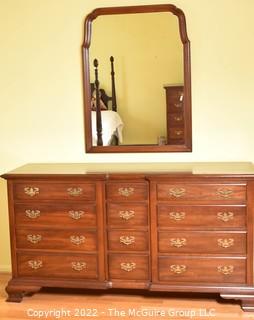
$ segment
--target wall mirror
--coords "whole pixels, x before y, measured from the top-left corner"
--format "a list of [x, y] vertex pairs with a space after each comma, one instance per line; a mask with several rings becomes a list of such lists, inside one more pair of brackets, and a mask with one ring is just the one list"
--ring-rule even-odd
[[86, 151], [99, 153], [112, 152], [183, 152], [192, 151], [191, 109], [190, 45], [187, 34], [185, 17], [183, 11], [173, 5], [157, 5], [99, 8], [90, 13], [85, 19], [85, 33], [83, 47], [84, 105]]

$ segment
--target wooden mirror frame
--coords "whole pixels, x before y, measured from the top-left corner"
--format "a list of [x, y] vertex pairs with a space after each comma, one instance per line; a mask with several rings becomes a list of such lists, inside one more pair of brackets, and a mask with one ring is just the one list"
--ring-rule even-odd
[[[163, 4], [159, 5], [153, 5], [131, 6], [98, 8], [92, 11], [85, 19], [84, 34], [84, 41], [82, 46], [83, 78], [84, 88], [83, 92], [84, 96], [84, 111], [85, 133], [85, 144], [87, 153], [118, 153], [141, 152], [191, 152], [192, 150], [191, 96], [191, 78], [190, 55], [190, 42], [187, 35], [186, 22], [185, 16], [182, 10], [171, 4]], [[180, 37], [183, 44], [184, 68], [184, 143], [176, 145], [171, 144], [169, 145], [131, 145], [109, 146], [92, 146], [92, 139], [91, 108], [90, 68], [89, 61], [89, 49], [91, 42], [92, 21], [99, 16], [106, 15], [112, 15], [142, 13], [154, 13], [157, 12], [169, 12], [177, 16], [179, 24], [180, 33]]]

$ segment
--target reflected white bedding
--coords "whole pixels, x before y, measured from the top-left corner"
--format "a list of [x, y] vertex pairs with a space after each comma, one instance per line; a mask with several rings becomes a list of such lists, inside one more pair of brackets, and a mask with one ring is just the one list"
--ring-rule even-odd
[[[108, 111], [103, 111], [101, 112], [102, 124], [102, 133], [103, 145], [109, 145], [112, 135], [114, 134], [118, 135], [119, 143], [122, 143], [123, 140], [122, 135], [122, 130], [124, 125], [121, 118], [117, 112], [110, 110], [106, 110]], [[92, 143], [95, 147], [97, 145], [97, 141], [96, 120], [96, 112], [92, 110]]]

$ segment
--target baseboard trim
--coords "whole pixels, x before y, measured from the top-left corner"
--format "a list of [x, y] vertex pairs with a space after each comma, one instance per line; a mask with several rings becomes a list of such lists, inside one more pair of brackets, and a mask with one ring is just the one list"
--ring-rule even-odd
[[0, 265], [0, 273], [11, 273], [11, 266], [9, 265]]

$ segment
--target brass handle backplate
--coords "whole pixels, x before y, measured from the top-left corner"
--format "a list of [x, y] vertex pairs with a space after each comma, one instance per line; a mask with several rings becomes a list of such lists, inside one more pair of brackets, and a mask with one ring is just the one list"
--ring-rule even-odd
[[39, 194], [39, 188], [37, 187], [32, 187], [28, 186], [30, 187], [24, 187], [24, 190], [25, 194], [26, 194], [32, 197], [38, 194]]
[[127, 221], [134, 217], [135, 215], [135, 211], [133, 210], [123, 210], [119, 211], [119, 217]]
[[174, 103], [174, 106], [177, 108], [182, 108], [182, 103], [181, 102], [179, 103]]
[[42, 239], [42, 236], [40, 235], [29, 234], [28, 236], [27, 234], [27, 241], [31, 242], [31, 243], [35, 244], [39, 243]]
[[28, 266], [33, 269], [36, 270], [43, 267], [43, 262], [40, 260], [29, 260], [28, 262]]
[[229, 275], [233, 273], [234, 271], [234, 266], [230, 265], [226, 265], [224, 266], [218, 266], [217, 269], [218, 272], [223, 274], [225, 275]]
[[178, 198], [183, 197], [186, 193], [186, 189], [184, 188], [170, 188], [169, 191], [169, 196], [172, 197]]
[[224, 199], [230, 198], [233, 194], [233, 190], [228, 188], [219, 188], [218, 190], [217, 188], [216, 195], [222, 198], [226, 198]]
[[71, 262], [71, 266], [73, 270], [81, 272], [79, 271], [81, 271], [87, 268], [87, 264], [84, 262]]
[[183, 133], [183, 131], [181, 130], [175, 130], [174, 133], [178, 136], [182, 135]]
[[133, 244], [134, 242], [135, 244], [135, 237], [133, 236], [120, 236], [120, 243], [122, 243], [128, 246], [129, 245]]
[[187, 271], [187, 269], [186, 265], [171, 265], [170, 267], [170, 271], [176, 274], [181, 274]]
[[68, 212], [70, 217], [75, 220], [77, 220], [82, 219], [80, 218], [84, 215], [84, 211], [77, 211], [71, 210]]
[[80, 187], [72, 187], [67, 189], [67, 193], [72, 196], [79, 196], [83, 193], [83, 189]]
[[29, 210], [25, 210], [25, 213], [27, 217], [31, 219], [35, 219], [39, 217], [40, 215], [40, 210], [31, 210], [27, 209]]
[[133, 194], [134, 194], [134, 190], [136, 190], [132, 187], [120, 187], [122, 188], [118, 188], [118, 193], [123, 196], [128, 197]]
[[218, 212], [217, 215], [217, 219], [223, 221], [223, 222], [227, 222], [234, 219], [234, 213], [232, 212]]
[[80, 245], [85, 242], [86, 238], [83, 236], [79, 236], [73, 235], [71, 236], [70, 237], [70, 242], [76, 245]]
[[171, 246], [179, 248], [185, 246], [187, 244], [187, 240], [184, 238], [171, 238], [170, 240], [170, 244]]
[[183, 120], [182, 116], [174, 116], [174, 120], [178, 122]]
[[128, 263], [121, 263], [120, 265], [121, 269], [127, 272], [129, 272], [133, 271], [136, 267], [136, 263], [132, 262]]
[[228, 248], [234, 245], [234, 239], [232, 238], [225, 239], [227, 238], [223, 239], [219, 239], [217, 240], [218, 246], [219, 246], [223, 248]]
[[184, 219], [185, 219], [186, 215], [186, 213], [184, 212], [171, 212], [169, 213], [170, 219], [177, 221], [180, 221]]

